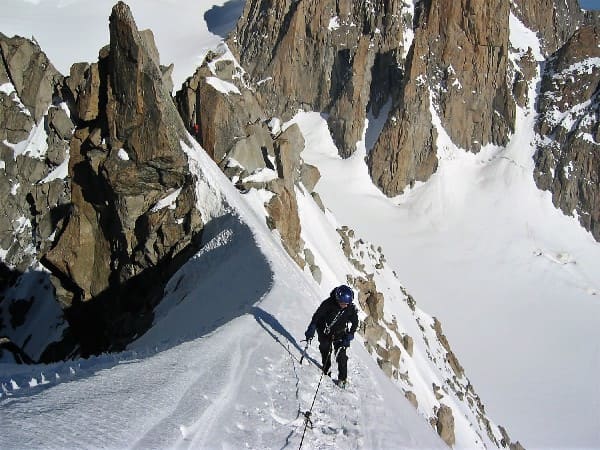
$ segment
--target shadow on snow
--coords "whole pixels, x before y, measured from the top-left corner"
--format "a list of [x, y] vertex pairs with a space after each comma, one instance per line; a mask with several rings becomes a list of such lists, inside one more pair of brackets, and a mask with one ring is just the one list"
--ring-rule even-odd
[[244, 8], [245, 0], [230, 0], [222, 6], [214, 6], [205, 12], [204, 17], [207, 24], [207, 27], [210, 32], [223, 38], [226, 38], [228, 33], [235, 28], [236, 22], [240, 17]]
[[273, 273], [267, 260], [258, 246], [250, 228], [234, 214], [227, 214], [208, 223], [203, 232], [201, 249], [180, 268], [169, 280], [163, 294], [163, 299], [154, 311], [154, 323], [147, 332], [129, 345], [123, 352], [43, 365], [6, 365], [0, 376], [0, 404], [10, 404], [12, 399], [36, 394], [42, 389], [49, 388], [61, 382], [92, 376], [100, 370], [110, 368], [116, 365], [145, 358], [185, 342], [200, 338], [213, 332], [223, 325], [240, 316], [251, 313], [268, 332], [266, 324], [299, 348], [294, 338], [272, 316], [254, 306], [272, 289]]

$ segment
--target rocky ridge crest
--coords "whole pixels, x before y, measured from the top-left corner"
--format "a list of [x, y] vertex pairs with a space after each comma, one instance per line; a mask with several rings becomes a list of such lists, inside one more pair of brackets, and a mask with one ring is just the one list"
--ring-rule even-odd
[[[311, 193], [319, 177], [318, 169], [303, 162], [300, 156], [305, 140], [296, 124], [282, 131], [278, 120], [271, 121], [257, 100], [257, 93], [249, 84], [246, 73], [239, 65], [226, 45], [217, 53], [210, 53], [202, 64], [176, 94], [176, 104], [188, 128], [207, 152], [242, 192], [254, 188], [268, 191], [271, 198], [265, 205], [268, 216], [268, 226], [279, 231], [285, 250], [302, 268], [305, 263], [296, 195], [296, 190], [301, 187]], [[259, 179], [253, 176], [256, 172], [264, 172]]]

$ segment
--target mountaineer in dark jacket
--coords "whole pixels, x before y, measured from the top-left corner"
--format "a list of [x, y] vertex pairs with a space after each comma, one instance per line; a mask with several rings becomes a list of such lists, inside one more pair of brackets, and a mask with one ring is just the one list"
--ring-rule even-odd
[[327, 299], [323, 301], [314, 314], [305, 334], [307, 341], [311, 342], [316, 330], [318, 334], [319, 348], [322, 358], [322, 368], [327, 375], [331, 375], [331, 354], [335, 354], [338, 367], [338, 386], [345, 388], [347, 381], [347, 359], [346, 350], [350, 345], [358, 325], [358, 317], [356, 307], [352, 303], [354, 296], [352, 289], [344, 284], [335, 288]]

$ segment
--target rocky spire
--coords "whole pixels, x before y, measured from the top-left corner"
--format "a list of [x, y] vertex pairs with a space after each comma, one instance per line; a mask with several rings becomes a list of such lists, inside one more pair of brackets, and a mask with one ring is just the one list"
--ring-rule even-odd
[[122, 1], [114, 6], [110, 19], [110, 45], [101, 50], [98, 63], [74, 65], [65, 84], [65, 96], [70, 99], [72, 116], [77, 126], [71, 141], [68, 173], [72, 184], [70, 209], [51, 249], [41, 259], [57, 279], [57, 296], [67, 308], [67, 315], [84, 354], [119, 347], [150, 324], [152, 306], [161, 299], [162, 285], [196, 245], [203, 225], [196, 206], [195, 181], [191, 174], [180, 141], [187, 139], [187, 134], [170, 94], [168, 81], [163, 74], [152, 33], [138, 31], [130, 10]]

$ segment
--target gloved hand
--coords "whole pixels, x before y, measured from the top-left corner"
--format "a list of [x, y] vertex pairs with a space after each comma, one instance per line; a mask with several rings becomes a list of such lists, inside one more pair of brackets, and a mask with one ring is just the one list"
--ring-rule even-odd
[[305, 332], [305, 336], [307, 341], [311, 341], [314, 336], [316, 329], [316, 325], [312, 323], [311, 323]]
[[341, 340], [341, 345], [346, 348], [350, 346], [350, 344], [354, 337], [354, 334], [352, 333], [347, 333]]

